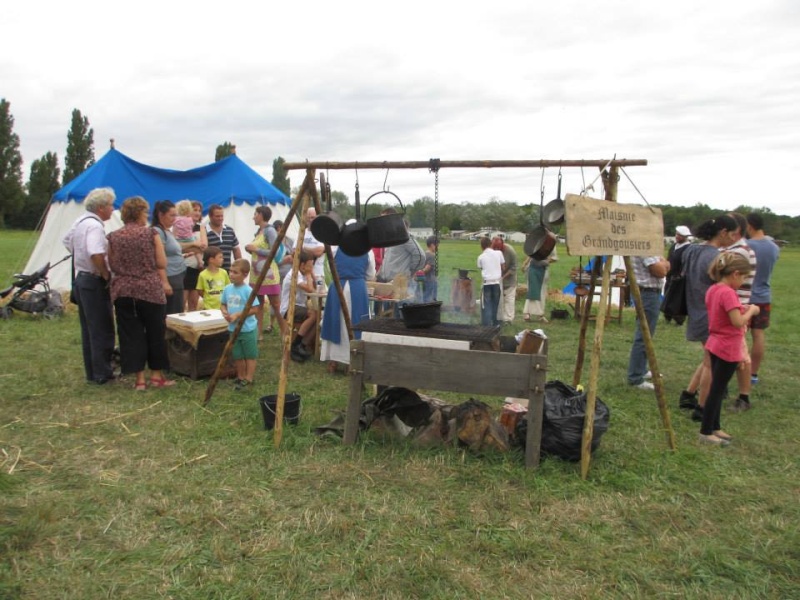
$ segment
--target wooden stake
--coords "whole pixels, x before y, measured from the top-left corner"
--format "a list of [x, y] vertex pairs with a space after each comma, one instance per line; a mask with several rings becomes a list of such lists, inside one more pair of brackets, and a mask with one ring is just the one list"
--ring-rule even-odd
[[[294, 300], [296, 296], [297, 278], [305, 233], [305, 220], [304, 216], [308, 206], [308, 194], [298, 195], [298, 200], [302, 201], [302, 208], [298, 238], [292, 263], [292, 278], [290, 282], [290, 300], [287, 315], [287, 333], [283, 340], [275, 414], [275, 419], [273, 433], [273, 441], [275, 449], [280, 446], [282, 439], [286, 389], [288, 380], [288, 370], [291, 358], [291, 341], [294, 323], [295, 304]], [[315, 174], [314, 170], [308, 170], [302, 188], [307, 191], [316, 188], [314, 181]]]
[[670, 450], [676, 450], [676, 443], [674, 431], [671, 425], [671, 419], [666, 403], [663, 382], [658, 365], [652, 337], [650, 333], [649, 328], [641, 299], [641, 292], [632, 267], [630, 257], [625, 256], [624, 260], [635, 305], [639, 327], [641, 331], [649, 366], [652, 374], [656, 398], [666, 437], [667, 444]]
[[602, 349], [603, 335], [605, 326], [608, 298], [610, 291], [610, 283], [611, 257], [606, 257], [603, 273], [600, 302], [598, 309], [592, 354], [590, 364], [590, 373], [587, 394], [581, 453], [581, 477], [586, 480], [591, 460], [591, 444], [593, 436], [594, 417], [596, 402], [598, 377], [600, 365], [600, 357]]
[[[257, 293], [276, 254], [285, 236], [292, 219], [296, 213], [301, 200], [306, 192], [306, 182], [305, 180], [297, 196], [293, 202], [285, 219], [284, 225], [278, 233], [275, 243], [266, 259], [265, 265], [254, 286], [243, 310], [245, 313], [249, 312]], [[203, 405], [206, 406], [210, 401], [220, 375], [227, 364], [233, 345], [244, 323], [244, 319], [239, 319], [236, 327], [227, 341], [214, 372], [208, 384]]]

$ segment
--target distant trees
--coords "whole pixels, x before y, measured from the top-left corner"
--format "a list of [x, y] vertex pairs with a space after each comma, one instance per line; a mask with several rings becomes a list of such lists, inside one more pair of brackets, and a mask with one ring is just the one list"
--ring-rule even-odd
[[13, 131], [14, 119], [10, 112], [10, 104], [4, 97], [0, 102], [0, 228], [5, 227], [5, 220], [7, 215], [11, 215], [18, 211], [24, 201], [24, 189], [22, 181], [22, 157], [19, 150], [19, 136]]
[[215, 154], [215, 162], [223, 159], [227, 157], [236, 153], [236, 146], [227, 141], [217, 146]]
[[274, 186], [285, 194], [291, 197], [291, 188], [290, 179], [287, 175], [287, 173], [283, 166], [286, 160], [279, 156], [273, 161], [273, 176], [271, 182]]
[[9, 219], [9, 225], [14, 228], [21, 229], [36, 229], [40, 223], [51, 199], [61, 186], [59, 182], [60, 176], [57, 154], [52, 152], [47, 152], [42, 158], [33, 161], [27, 188], [27, 198], [20, 210]]
[[67, 135], [68, 140], [65, 158], [65, 165], [63, 182], [64, 186], [95, 163], [93, 131], [90, 127], [88, 118], [83, 116], [79, 109], [73, 109], [71, 125]]

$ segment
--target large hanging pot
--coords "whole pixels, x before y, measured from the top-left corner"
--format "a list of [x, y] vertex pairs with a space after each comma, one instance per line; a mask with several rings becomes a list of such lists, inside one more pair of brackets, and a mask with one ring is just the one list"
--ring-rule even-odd
[[326, 212], [316, 216], [310, 226], [310, 230], [313, 236], [322, 243], [330, 245], [340, 245], [341, 233], [344, 224], [344, 219], [337, 213], [331, 210], [331, 205], [329, 193], [330, 189], [326, 184], [324, 174], [320, 174], [320, 187], [321, 205], [326, 208]]
[[524, 252], [534, 260], [544, 260], [551, 254], [556, 245], [557, 240], [556, 235], [547, 229], [544, 225], [540, 224], [527, 234], [524, 246]]
[[546, 228], [543, 222], [543, 207], [544, 189], [542, 188], [540, 200], [540, 224], [534, 227], [532, 231], [527, 234], [524, 246], [525, 254], [535, 260], [544, 260], [549, 256], [555, 247], [557, 240], [556, 236]]
[[367, 205], [372, 198], [380, 194], [388, 194], [394, 197], [400, 205], [402, 213], [396, 213], [376, 216], [366, 220], [368, 230], [369, 244], [373, 247], [383, 248], [401, 245], [409, 240], [409, 234], [404, 222], [404, 208], [398, 196], [392, 192], [387, 190], [382, 190], [369, 196], [364, 206], [364, 214], [366, 218]]
[[350, 256], [356, 257], [365, 255], [371, 248], [368, 232], [367, 224], [360, 219], [361, 211], [359, 186], [356, 182], [355, 197], [355, 203], [356, 219], [348, 221], [343, 227], [340, 238], [339, 247], [341, 251]]
[[557, 195], [556, 199], [552, 200], [544, 207], [542, 212], [544, 222], [551, 226], [556, 226], [561, 224], [564, 222], [565, 214], [565, 207], [564, 202], [561, 198], [561, 188], [562, 178], [561, 173], [559, 170], [558, 181]]

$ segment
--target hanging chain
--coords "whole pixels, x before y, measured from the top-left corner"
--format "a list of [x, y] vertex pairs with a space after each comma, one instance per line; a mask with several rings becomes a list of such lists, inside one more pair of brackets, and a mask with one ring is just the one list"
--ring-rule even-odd
[[434, 217], [434, 236], [436, 241], [434, 257], [434, 273], [437, 279], [439, 274], [439, 175], [440, 159], [430, 159], [430, 165], [429, 170], [434, 173], [435, 177]]

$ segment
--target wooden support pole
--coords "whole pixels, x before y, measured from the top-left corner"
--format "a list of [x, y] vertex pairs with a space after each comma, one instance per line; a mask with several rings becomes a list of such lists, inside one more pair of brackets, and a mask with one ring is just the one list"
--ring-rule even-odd
[[591, 458], [591, 445], [593, 437], [593, 431], [601, 353], [608, 303], [608, 295], [610, 291], [610, 283], [611, 257], [606, 257], [603, 273], [600, 302], [598, 309], [594, 339], [590, 365], [590, 372], [587, 393], [581, 452], [581, 478], [587, 479]]
[[[257, 291], [261, 286], [268, 270], [285, 236], [292, 219], [296, 213], [302, 198], [306, 191], [305, 181], [298, 194], [297, 198], [293, 201], [285, 219], [284, 225], [278, 233], [275, 243], [266, 259], [265, 265], [255, 284], [244, 308], [244, 312], [248, 312], [252, 306]], [[225, 346], [216, 368], [208, 384], [203, 405], [207, 405], [210, 401], [220, 375], [227, 364], [233, 345], [245, 321], [240, 319]]]
[[[596, 265], [600, 264], [602, 257], [595, 257], [595, 262], [590, 275], [590, 284], [588, 293], [582, 304], [583, 308], [579, 333], [579, 337], [578, 348], [573, 376], [573, 387], [577, 387], [580, 383], [582, 375], [582, 371], [585, 358], [586, 344], [586, 335], [590, 318], [596, 284], [596, 274], [597, 270]], [[581, 281], [582, 273], [579, 273], [579, 285]]]
[[652, 338], [641, 298], [641, 292], [632, 267], [630, 257], [625, 256], [624, 260], [637, 315], [638, 324], [641, 331], [649, 366], [653, 377], [656, 398], [666, 437], [667, 444], [670, 450], [676, 450], [676, 443], [674, 431], [671, 424], [670, 414], [666, 404], [663, 381], [657, 360]]
[[[349, 340], [353, 341], [354, 337], [349, 309], [344, 294], [331, 246], [326, 243], [324, 247], [332, 279], [333, 284], [335, 288], [340, 302], [341, 310]], [[316, 193], [316, 188], [314, 185], [312, 196], [317, 214], [321, 214], [322, 209], [320, 200]], [[322, 303], [320, 301], [320, 313], [317, 318], [322, 319], [321, 308]], [[309, 168], [308, 173], [313, 171]]]
[[[438, 161], [438, 168], [541, 168], [564, 167], [593, 167], [646, 166], [649, 162], [645, 159], [637, 159], [549, 160], [541, 159], [539, 160], [476, 160], [454, 161]], [[424, 161], [396, 161], [334, 162], [326, 161], [283, 163], [283, 170], [316, 169], [332, 170], [353, 169], [429, 169], [433, 166], [431, 160]]]
[[[275, 448], [279, 447], [282, 440], [285, 400], [288, 378], [288, 371], [291, 358], [291, 348], [294, 320], [297, 280], [305, 230], [305, 219], [301, 218], [299, 227], [298, 240], [292, 263], [292, 271], [290, 283], [290, 300], [287, 315], [287, 321], [286, 336], [283, 340], [275, 414], [275, 421], [273, 433], [273, 443]], [[313, 170], [308, 171], [302, 189], [308, 191], [309, 187], [315, 187]], [[298, 197], [302, 204], [303, 214], [308, 206], [308, 193]]]

